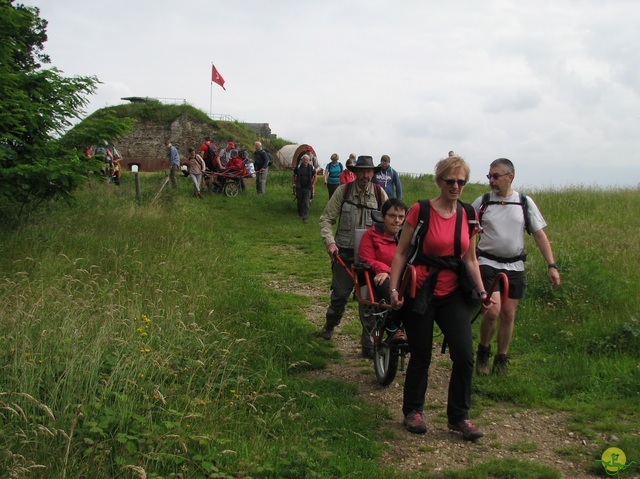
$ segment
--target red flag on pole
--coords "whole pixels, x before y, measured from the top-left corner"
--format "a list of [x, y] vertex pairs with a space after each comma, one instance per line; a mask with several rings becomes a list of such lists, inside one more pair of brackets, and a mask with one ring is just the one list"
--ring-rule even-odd
[[226, 91], [226, 89], [224, 86], [225, 81], [222, 77], [218, 72], [214, 65], [212, 63], [212, 79], [211, 81], [219, 85]]

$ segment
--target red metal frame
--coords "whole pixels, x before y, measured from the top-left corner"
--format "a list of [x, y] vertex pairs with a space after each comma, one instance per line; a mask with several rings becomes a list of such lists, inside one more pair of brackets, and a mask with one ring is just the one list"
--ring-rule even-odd
[[490, 306], [490, 299], [499, 281], [501, 284], [501, 288], [500, 292], [501, 298], [501, 304], [505, 304], [508, 298], [509, 289], [509, 285], [508, 278], [506, 274], [501, 272], [496, 275], [493, 281], [485, 299], [484, 303], [486, 306]]
[[[364, 275], [368, 298], [375, 298], [374, 290], [371, 275], [369, 271], [357, 265], [353, 265], [347, 269], [346, 262], [337, 254], [334, 258], [346, 271], [354, 283], [356, 297], [359, 303], [365, 305], [370, 305], [379, 307], [383, 309], [391, 309], [391, 304], [380, 303], [370, 299], [365, 299], [362, 295], [360, 282], [358, 273], [362, 272]], [[414, 298], [416, 293], [416, 272], [413, 265], [408, 265], [403, 276], [400, 287], [398, 292], [399, 298], [402, 298], [407, 291], [410, 298]]]

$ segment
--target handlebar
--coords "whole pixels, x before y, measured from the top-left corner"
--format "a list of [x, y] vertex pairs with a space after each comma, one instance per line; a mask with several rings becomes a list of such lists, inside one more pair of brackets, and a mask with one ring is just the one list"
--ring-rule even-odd
[[[410, 297], [415, 297], [416, 293], [416, 271], [413, 265], [408, 265], [402, 277], [401, 283], [398, 292], [399, 299], [401, 299], [407, 291]], [[338, 262], [345, 270], [353, 282], [357, 285], [359, 284], [355, 271], [347, 266], [343, 258], [336, 253], [333, 257], [333, 261]], [[375, 304], [384, 309], [391, 309], [391, 304], [379, 303], [362, 299], [360, 293], [356, 291], [356, 295], [359, 301], [368, 304]], [[366, 273], [365, 278], [369, 298], [373, 298], [375, 297], [370, 275]]]

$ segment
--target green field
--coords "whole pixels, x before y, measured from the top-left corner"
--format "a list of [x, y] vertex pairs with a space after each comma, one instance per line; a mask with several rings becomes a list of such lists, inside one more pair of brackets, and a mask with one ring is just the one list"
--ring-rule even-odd
[[[58, 478], [250, 478], [400, 477], [377, 461], [384, 446], [376, 433], [387, 412], [366, 406], [347, 383], [307, 380], [299, 372], [320, 368], [337, 357], [329, 342], [322, 341], [303, 313], [310, 300], [295, 291], [276, 291], [273, 283], [329, 285], [329, 268], [316, 221], [327, 198], [326, 189], [319, 186], [308, 225], [299, 221], [291, 192], [291, 173], [271, 172], [265, 196], [257, 197], [251, 181], [248, 190], [236, 198], [209, 195], [202, 201], [192, 198], [190, 180], [181, 178], [179, 190], [166, 189], [156, 196], [164, 173], [142, 175], [142, 197], [136, 198], [133, 178], [126, 172], [121, 189], [97, 182], [77, 194], [74, 204], [57, 203], [18, 230], [1, 231], [0, 280], [0, 468], [7, 471], [1, 477]], [[566, 411], [571, 419], [568, 426], [590, 441], [594, 456], [593, 473], [603, 468], [595, 463], [613, 435], [629, 459], [640, 461], [640, 351], [639, 272], [640, 190], [575, 189], [529, 192], [544, 213], [563, 283], [558, 291], [550, 291], [544, 261], [529, 237], [528, 294], [520, 306], [512, 349], [518, 353], [509, 379], [493, 378], [474, 384], [474, 403], [480, 408], [498, 402]], [[499, 477], [553, 477], [547, 467], [524, 475], [532, 467], [488, 457], [486, 469], [433, 477], [489, 477], [487, 471], [516, 471]], [[431, 176], [403, 179], [406, 203], [437, 196]], [[486, 185], [467, 185], [463, 199], [470, 202], [488, 189]]]

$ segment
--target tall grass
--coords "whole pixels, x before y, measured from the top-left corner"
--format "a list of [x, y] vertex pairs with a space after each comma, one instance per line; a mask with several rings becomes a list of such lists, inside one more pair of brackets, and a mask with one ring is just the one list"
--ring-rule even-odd
[[[303, 315], [310, 301], [293, 288], [284, 291], [275, 284], [312, 284], [329, 289], [329, 269], [316, 222], [328, 195], [319, 185], [308, 225], [297, 218], [289, 173], [270, 173], [266, 196], [256, 196], [252, 181], [239, 197], [207, 196], [203, 202], [191, 198], [188, 180], [155, 198], [163, 174], [142, 175], [143, 197], [137, 202], [132, 180], [125, 177], [121, 188], [96, 183], [79, 194], [75, 205], [56, 205], [20, 232], [2, 231], [0, 263], [0, 435], [1, 465], [11, 477], [365, 477], [398, 477], [376, 462], [383, 445], [376, 437], [385, 412], [370, 408], [355, 397], [353, 386], [339, 382], [309, 381], [299, 372], [324, 366], [336, 354]], [[602, 191], [580, 190], [537, 192], [534, 197], [550, 224], [548, 229], [564, 281], [559, 292], [549, 291], [545, 264], [530, 244], [529, 289], [518, 315], [513, 345], [514, 373], [507, 381], [497, 377], [475, 382], [479, 409], [497, 401], [572, 411], [575, 428], [604, 444], [603, 436], [618, 435], [628, 457], [640, 457], [640, 444], [636, 430], [640, 385], [638, 303], [638, 276], [633, 258], [638, 256], [638, 219], [629, 212], [638, 210], [640, 196], [636, 190]], [[430, 176], [404, 180], [407, 202], [436, 195]], [[469, 202], [486, 190], [482, 185], [470, 185], [464, 193]]]

